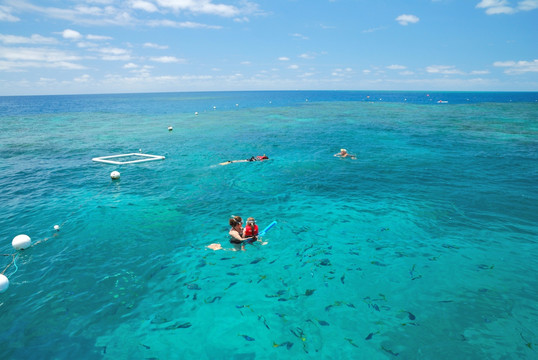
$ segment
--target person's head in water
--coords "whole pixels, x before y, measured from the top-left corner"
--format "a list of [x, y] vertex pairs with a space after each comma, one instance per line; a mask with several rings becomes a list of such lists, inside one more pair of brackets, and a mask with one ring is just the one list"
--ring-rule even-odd
[[233, 229], [234, 228], [238, 225], [242, 224], [242, 218], [239, 216], [232, 216], [229, 221], [230, 227], [231, 225]]

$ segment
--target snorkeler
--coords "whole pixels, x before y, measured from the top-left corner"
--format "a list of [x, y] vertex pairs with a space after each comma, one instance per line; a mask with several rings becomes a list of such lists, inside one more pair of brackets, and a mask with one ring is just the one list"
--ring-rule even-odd
[[227, 165], [233, 163], [242, 162], [246, 162], [261, 161], [269, 159], [265, 154], [261, 156], [252, 156], [251, 158], [243, 160], [235, 160], [223, 162], [218, 165]]
[[246, 237], [242, 236], [243, 232], [242, 225], [242, 218], [238, 216], [232, 216], [229, 221], [230, 226], [232, 226], [229, 232], [230, 238], [230, 243], [234, 245], [235, 251], [241, 250], [245, 250], [244, 246], [247, 241], [253, 240], [253, 237]]
[[342, 157], [340, 158], [350, 157], [352, 159], [356, 159], [356, 156], [348, 153], [346, 149], [340, 149], [340, 152], [333, 155], [336, 157]]
[[252, 240], [248, 241], [248, 243], [251, 243], [258, 240], [257, 236], [259, 232], [258, 229], [258, 224], [257, 226], [255, 220], [253, 217], [249, 217], [247, 220], [246, 226], [243, 230], [243, 238], [252, 237]]

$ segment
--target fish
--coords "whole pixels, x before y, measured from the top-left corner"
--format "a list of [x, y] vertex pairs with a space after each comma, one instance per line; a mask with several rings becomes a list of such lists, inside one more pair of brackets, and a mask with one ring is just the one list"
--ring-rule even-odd
[[233, 282], [229, 284], [228, 287], [227, 287], [223, 290], [226, 290], [230, 288], [236, 284], [237, 284], [237, 282]]
[[341, 276], [343, 277], [340, 278], [342, 284], [344, 284], [345, 276], [345, 274]]
[[233, 276], [240, 275], [238, 273], [230, 272], [228, 272], [227, 275]]
[[153, 324], [162, 324], [170, 321], [165, 318], [160, 316], [157, 316], [153, 319], [152, 319], [150, 323]]
[[416, 318], [416, 316], [410, 312], [407, 312], [408, 314], [409, 319], [411, 320], [415, 320]]
[[205, 299], [204, 302], [207, 303], [212, 303], [216, 301], [217, 300], [223, 299], [219, 296], [214, 296], [212, 300], [209, 300]]
[[266, 327], [266, 328], [270, 330], [270, 327], [267, 325], [266, 320], [264, 317], [265, 316], [259, 315], [258, 316], [258, 320], [263, 320], [263, 322]]
[[391, 230], [388, 228], [381, 228], [380, 231], [382, 232]]
[[201, 290], [201, 289], [198, 284], [189, 283], [187, 284], [186, 285], [189, 290]]
[[313, 294], [316, 290], [314, 289], [307, 289], [305, 292], [305, 296], [309, 296]]
[[372, 339], [372, 338], [374, 334], [375, 333], [372, 333], [368, 334], [368, 335], [365, 339], [365, 340], [369, 340]]
[[415, 276], [413, 275], [416, 265], [417, 264], [413, 264], [413, 265], [409, 273], [411, 277]]
[[250, 341], [255, 341], [255, 339], [247, 335], [243, 335], [239, 334], [239, 336], [242, 336], [245, 340]]
[[331, 325], [327, 322], [323, 320], [317, 320], [320, 325], [324, 326], [328, 326]]
[[141, 343], [139, 344], [141, 345], [145, 348], [147, 349], [151, 349], [151, 347]]
[[261, 258], [256, 259], [249, 263], [251, 264], [255, 264], [259, 262], [264, 259], [263, 257]]
[[397, 356], [400, 354], [398, 353], [396, 353], [391, 350], [386, 348], [383, 346], [381, 346], [382, 349], [388, 353], [392, 355]]
[[263, 280], [267, 278], [267, 276], [265, 275], [259, 275], [259, 280], [256, 282], [259, 283]]
[[306, 336], [305, 338], [304, 333], [302, 329], [298, 327], [296, 329], [297, 333], [292, 329], [290, 329], [290, 330], [294, 336], [295, 336], [302, 340], [303, 342], [306, 341]]
[[330, 266], [331, 264], [329, 259], [323, 259], [320, 261], [320, 265], [325, 266]]
[[358, 346], [354, 343], [353, 343], [352, 339], [348, 338], [345, 338], [345, 340], [346, 340], [352, 345], [355, 347], [360, 347]]
[[[177, 322], [172, 325], [165, 327], [164, 330], [173, 330], [181, 328], [188, 328], [192, 326], [193, 325], [189, 322], [187, 322], [182, 324], [179, 322]], [[163, 330], [161, 329], [153, 329], [156, 330]]]
[[387, 265], [382, 263], [378, 261], [371, 261], [371, 264], [383, 267], [386, 267]]
[[273, 346], [274, 348], [282, 346], [287, 346], [285, 347], [289, 350], [293, 345], [294, 344], [288, 341], [285, 342], [281, 344], [278, 344], [274, 342], [273, 341]]
[[372, 306], [375, 310], [379, 312], [380, 310], [378, 305], [376, 304], [372, 304]]

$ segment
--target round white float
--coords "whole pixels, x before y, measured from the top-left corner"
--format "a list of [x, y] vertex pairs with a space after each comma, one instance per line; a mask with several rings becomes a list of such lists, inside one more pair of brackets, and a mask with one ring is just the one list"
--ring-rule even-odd
[[110, 175], [110, 177], [114, 180], [119, 179], [120, 177], [120, 173], [117, 171], [113, 171]]
[[29, 236], [22, 234], [17, 236], [12, 240], [12, 246], [17, 250], [22, 250], [28, 248], [31, 244], [31, 240]]
[[198, 115], [198, 112], [195, 112], [195, 115]]
[[169, 131], [172, 131], [173, 129], [172, 125], [171, 127], [170, 125], [168, 128]]
[[60, 227], [59, 225], [54, 225], [54, 229], [57, 231], [59, 231]]
[[0, 293], [2, 293], [6, 291], [8, 289], [9, 285], [9, 281], [7, 277], [5, 275], [1, 274], [0, 275]]

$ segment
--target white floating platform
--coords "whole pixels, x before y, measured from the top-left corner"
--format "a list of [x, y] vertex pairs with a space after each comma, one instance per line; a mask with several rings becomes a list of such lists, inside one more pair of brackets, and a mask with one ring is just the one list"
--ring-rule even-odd
[[[148, 154], [136, 153], [130, 153], [128, 154], [124, 154], [108, 156], [92, 158], [92, 162], [93, 161], [112, 164], [119, 165], [137, 163], [158, 160], [164, 160], [165, 158], [164, 156], [152, 155]], [[119, 161], [111, 160], [109, 159], [125, 158], [129, 157], [142, 157], [142, 159], [131, 160], [125, 161]]]

